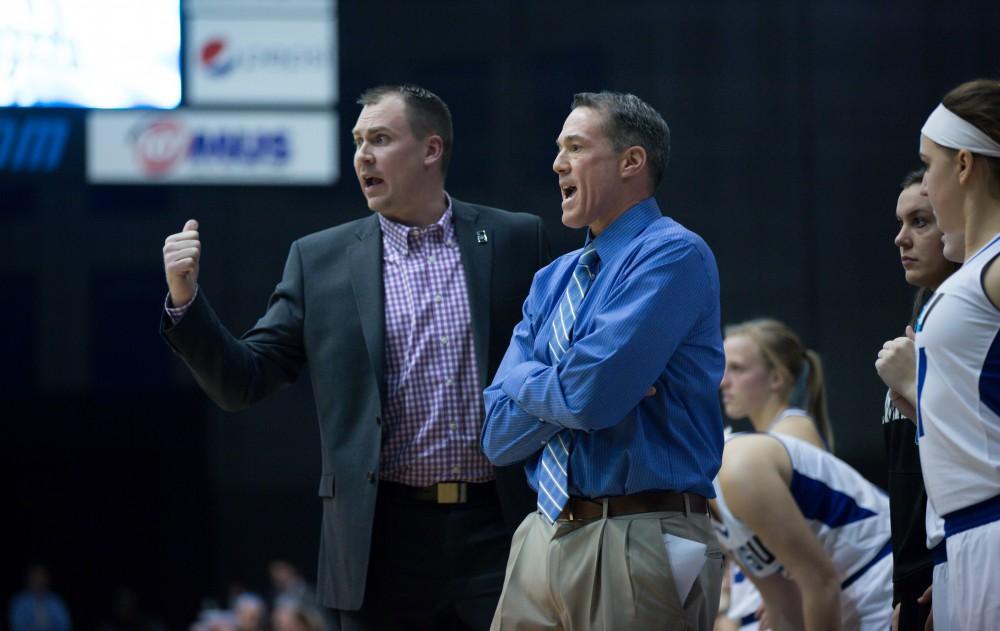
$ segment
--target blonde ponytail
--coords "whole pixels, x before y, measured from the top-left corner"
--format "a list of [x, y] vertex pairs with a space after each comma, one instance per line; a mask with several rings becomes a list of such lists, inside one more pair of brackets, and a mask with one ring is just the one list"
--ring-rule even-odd
[[833, 452], [834, 439], [828, 413], [824, 383], [822, 362], [818, 354], [813, 350], [805, 349], [804, 358], [808, 375], [806, 386], [807, 398], [807, 410], [816, 424], [817, 429], [824, 439], [829, 450]]

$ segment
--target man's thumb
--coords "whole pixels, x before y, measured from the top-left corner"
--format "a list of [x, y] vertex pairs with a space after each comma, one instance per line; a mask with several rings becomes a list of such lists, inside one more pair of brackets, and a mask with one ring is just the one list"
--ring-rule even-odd
[[198, 230], [199, 225], [197, 220], [190, 219], [185, 222], [184, 226], [183, 231], [194, 231]]
[[912, 326], [911, 325], [907, 325], [906, 330], [906, 335], [909, 339], [914, 340], [915, 340], [915, 332]]

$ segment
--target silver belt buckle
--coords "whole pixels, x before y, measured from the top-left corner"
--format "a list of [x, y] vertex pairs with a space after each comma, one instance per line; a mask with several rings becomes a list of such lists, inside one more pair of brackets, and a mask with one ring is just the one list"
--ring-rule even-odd
[[437, 496], [437, 504], [452, 504], [465, 503], [467, 500], [467, 484], [463, 482], [440, 482], [436, 484]]

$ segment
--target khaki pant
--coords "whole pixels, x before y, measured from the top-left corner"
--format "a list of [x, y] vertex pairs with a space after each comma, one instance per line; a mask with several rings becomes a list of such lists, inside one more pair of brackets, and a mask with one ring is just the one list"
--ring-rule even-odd
[[[711, 631], [718, 607], [722, 576], [723, 556], [707, 516], [674, 512], [657, 512], [582, 521], [549, 523], [537, 512], [526, 517], [513, 537], [502, 594], [490, 631], [547, 631], [688, 630]], [[706, 561], [683, 604], [679, 601], [663, 539], [665, 533], [704, 543], [706, 547]]]

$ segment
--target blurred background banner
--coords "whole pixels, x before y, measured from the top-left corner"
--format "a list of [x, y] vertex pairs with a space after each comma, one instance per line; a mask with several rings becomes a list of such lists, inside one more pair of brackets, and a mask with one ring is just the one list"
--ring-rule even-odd
[[335, 24], [332, 19], [292, 19], [276, 17], [249, 18], [240, 15], [229, 18], [193, 18], [186, 22], [186, 61], [187, 73], [186, 92], [187, 102], [192, 105], [284, 105], [325, 106], [334, 105], [337, 100]]
[[224, 323], [238, 335], [262, 314], [295, 238], [370, 214], [353, 173], [351, 139], [361, 91], [384, 83], [415, 82], [441, 95], [454, 113], [455, 142], [446, 190], [459, 199], [540, 215], [557, 255], [582, 245], [583, 234], [562, 227], [554, 144], [575, 92], [606, 89], [636, 93], [660, 111], [672, 129], [672, 157], [657, 197], [662, 210], [704, 237], [719, 261], [724, 324], [769, 315], [788, 323], [824, 359], [837, 454], [879, 484], [886, 478], [880, 422], [885, 389], [874, 370], [875, 354], [885, 340], [902, 334], [913, 301], [892, 239], [899, 227], [894, 213], [900, 177], [917, 166], [918, 129], [946, 91], [968, 78], [1000, 76], [1000, 3], [990, 0], [864, 2], [852, 0], [654, 2], [648, 1], [316, 0], [0, 0], [0, 284], [6, 300], [0, 311], [0, 467], [12, 487], [0, 564], [0, 600], [22, 588], [29, 562], [45, 562], [79, 629], [96, 629], [109, 614], [117, 587], [127, 586], [172, 629], [187, 629], [207, 598], [224, 607], [233, 584], [268, 593], [270, 561], [288, 558], [308, 580], [315, 577], [321, 507], [316, 495], [321, 450], [308, 378], [243, 413], [224, 413], [207, 399], [157, 334], [164, 301], [162, 242], [191, 218], [199, 219], [203, 250], [200, 283]]
[[292, 112], [204, 111], [185, 109], [174, 112], [112, 111], [92, 111], [87, 119], [87, 176], [90, 183], [201, 184], [333, 184], [338, 177], [336, 118], [332, 112]]

